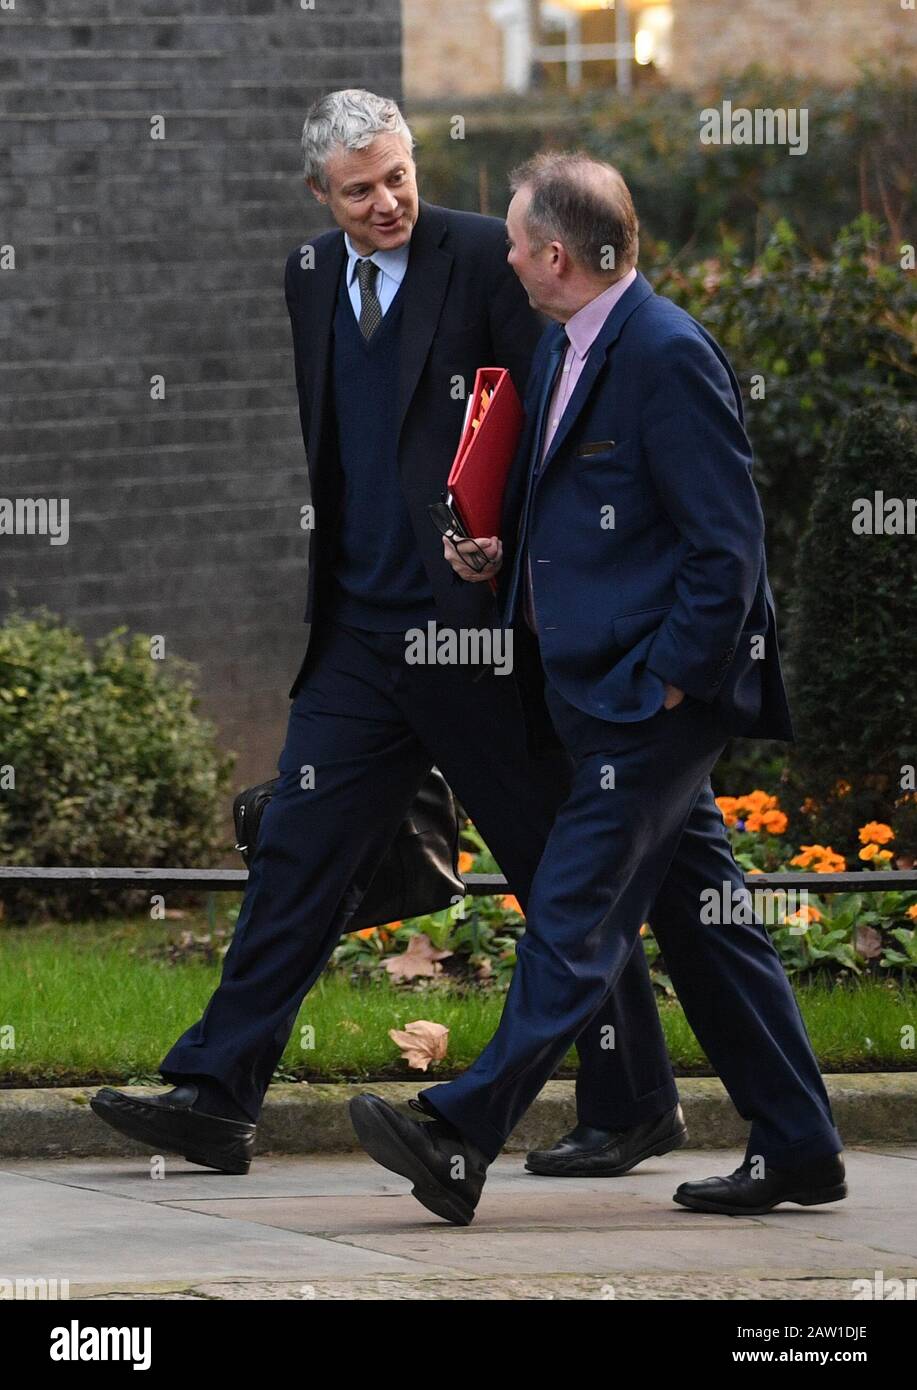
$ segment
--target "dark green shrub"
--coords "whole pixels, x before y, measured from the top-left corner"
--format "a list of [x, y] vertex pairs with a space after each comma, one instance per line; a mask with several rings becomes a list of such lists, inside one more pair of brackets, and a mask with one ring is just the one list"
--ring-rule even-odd
[[[0, 766], [12, 768], [16, 785], [0, 790], [0, 858], [8, 865], [208, 867], [221, 850], [219, 831], [232, 760], [217, 752], [212, 724], [198, 717], [189, 664], [174, 658], [152, 660], [148, 638], [117, 629], [91, 647], [83, 637], [43, 611], [33, 618], [13, 613], [0, 628]], [[49, 906], [68, 915], [115, 911], [139, 900], [111, 889], [17, 890], [0, 886], [0, 897], [8, 917], [22, 918]]]
[[[466, 121], [463, 139], [453, 138], [454, 103], [408, 111], [418, 137], [418, 162], [423, 196], [434, 203], [503, 215], [508, 202], [507, 175], [513, 166], [542, 148], [584, 148], [620, 168], [632, 191], [640, 221], [643, 264], [666, 262], [672, 254], [693, 259], [713, 254], [726, 233], [738, 241], [753, 260], [781, 216], [792, 221], [809, 253], [827, 254], [839, 227], [865, 211], [882, 217], [888, 229], [887, 255], [910, 235], [915, 210], [914, 141], [917, 94], [912, 74], [892, 57], [883, 64], [864, 65], [858, 82], [839, 90], [803, 76], [767, 73], [753, 66], [715, 81], [696, 93], [672, 87], [639, 88], [625, 97], [607, 89], [582, 95], [538, 93], [531, 97], [459, 104]], [[736, 108], [805, 108], [809, 148], [803, 156], [793, 156], [781, 145], [705, 145], [700, 142], [700, 112], [707, 107], [721, 108], [726, 99]]]
[[865, 214], [840, 231], [826, 260], [807, 256], [789, 223], [780, 222], [756, 264], [747, 262], [730, 242], [723, 246], [720, 257], [682, 271], [670, 266], [655, 278], [655, 288], [678, 302], [707, 327], [726, 350], [742, 386], [747, 429], [755, 451], [755, 477], [766, 519], [769, 575], [779, 604], [789, 595], [799, 540], [821, 472], [829, 433], [854, 408], [876, 398], [893, 403], [913, 398], [917, 303], [917, 277], [901, 268], [900, 259], [885, 263], [880, 258], [881, 227]]
[[885, 499], [917, 497], [917, 423], [907, 411], [874, 402], [849, 414], [823, 465], [798, 559], [794, 601], [786, 630], [793, 712], [799, 741], [789, 752], [789, 781], [807, 833], [795, 838], [829, 845], [858, 844], [857, 828], [872, 820], [889, 824], [895, 833], [891, 851], [917, 854], [917, 796], [908, 787], [906, 769], [917, 765], [917, 625], [914, 621], [916, 535], [912, 534], [857, 534], [853, 528], [855, 500], [881, 492]]

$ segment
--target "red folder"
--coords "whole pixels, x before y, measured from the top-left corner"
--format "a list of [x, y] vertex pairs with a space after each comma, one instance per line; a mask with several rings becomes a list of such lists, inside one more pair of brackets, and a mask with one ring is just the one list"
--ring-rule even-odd
[[[471, 538], [500, 535], [503, 498], [506, 481], [518, 444], [523, 424], [523, 409], [509, 372], [505, 368], [478, 368], [466, 413], [461, 438], [447, 481], [447, 498]], [[497, 590], [496, 578], [489, 581], [492, 592]]]

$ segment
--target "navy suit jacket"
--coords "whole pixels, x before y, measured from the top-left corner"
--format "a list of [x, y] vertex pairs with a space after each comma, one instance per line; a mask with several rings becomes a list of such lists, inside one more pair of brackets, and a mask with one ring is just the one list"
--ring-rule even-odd
[[[773, 596], [766, 572], [763, 513], [752, 477], [752, 451], [746, 434], [739, 386], [728, 361], [713, 337], [685, 311], [654, 291], [641, 273], [612, 309], [592, 348], [534, 486], [528, 536], [541, 662], [552, 685], [573, 705], [601, 719], [625, 723], [646, 719], [661, 709], [667, 681], [711, 705], [730, 734], [795, 741], [778, 652]], [[563, 336], [559, 324], [545, 332], [533, 362], [526, 402], [527, 425], [506, 488], [502, 533], [505, 553], [497, 592], [504, 626], [522, 627], [517, 536], [533, 442], [535, 409], [552, 346]], [[542, 698], [531, 680], [522, 687], [528, 705]], [[513, 586], [520, 595], [512, 613], [506, 610]]]
[[[398, 413], [400, 477], [421, 557], [433, 589], [440, 621], [455, 627], [493, 627], [498, 619], [493, 593], [487, 584], [469, 584], [459, 580], [444, 557], [442, 539], [428, 514], [428, 504], [441, 500], [463, 426], [466, 400], [455, 391], [458, 377], [470, 393], [478, 366], [507, 367], [522, 397], [532, 360], [544, 327], [507, 261], [506, 227], [502, 219], [440, 208], [421, 200], [404, 283]], [[343, 231], [336, 229], [313, 238], [314, 268], [303, 267], [303, 247], [297, 246], [288, 254], [285, 270], [285, 294], [292, 327], [297, 393], [316, 525], [311, 541], [305, 622], [312, 623], [320, 615], [325, 584], [334, 562], [342, 488], [331, 388], [334, 316], [340, 276], [346, 261]], [[354, 383], [353, 410], [360, 411], [359, 382]]]

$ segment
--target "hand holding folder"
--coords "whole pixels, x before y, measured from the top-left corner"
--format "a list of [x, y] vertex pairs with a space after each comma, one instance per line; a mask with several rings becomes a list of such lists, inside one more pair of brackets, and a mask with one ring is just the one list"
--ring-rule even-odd
[[[431, 509], [434, 520], [442, 534], [475, 537], [499, 535], [506, 480], [516, 451], [523, 424], [522, 406], [508, 370], [501, 368], [480, 368], [477, 372], [456, 454], [447, 481], [447, 492], [443, 503]], [[443, 510], [458, 524], [447, 530]], [[489, 582], [495, 593], [498, 583], [493, 578]]]

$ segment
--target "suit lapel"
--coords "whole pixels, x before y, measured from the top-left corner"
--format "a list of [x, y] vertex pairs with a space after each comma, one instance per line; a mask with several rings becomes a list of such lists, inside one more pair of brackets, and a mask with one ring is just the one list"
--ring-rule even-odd
[[319, 270], [316, 265], [313, 322], [316, 342], [315, 359], [315, 381], [312, 405], [310, 437], [307, 452], [310, 463], [321, 458], [320, 445], [323, 430], [328, 378], [332, 352], [333, 326], [340, 277], [346, 258], [343, 231], [333, 240], [326, 263]]
[[654, 293], [647, 279], [638, 271], [636, 278], [614, 306], [602, 327], [588, 354], [585, 365], [544, 460], [539, 481], [560, 449], [586, 404], [592, 389], [601, 370], [628, 317], [643, 301]]
[[409, 407], [424, 367], [440, 319], [454, 257], [440, 246], [447, 228], [445, 220], [438, 208], [420, 201], [419, 216], [412, 233], [408, 265], [403, 286], [403, 315], [400, 358], [397, 429], [399, 437]]
[[551, 351], [558, 341], [562, 331], [559, 325], [553, 324], [547, 329], [539, 343], [533, 362], [524, 404], [524, 424], [505, 487], [502, 512], [503, 519], [501, 533], [504, 538], [508, 535], [513, 518], [517, 521], [525, 493], [534, 440], [534, 434], [541, 381], [551, 359]]

